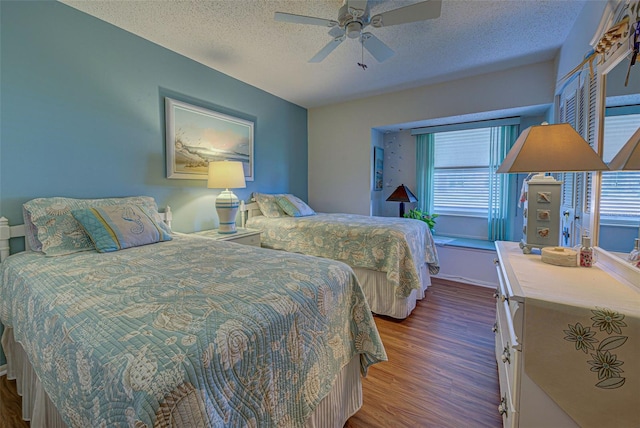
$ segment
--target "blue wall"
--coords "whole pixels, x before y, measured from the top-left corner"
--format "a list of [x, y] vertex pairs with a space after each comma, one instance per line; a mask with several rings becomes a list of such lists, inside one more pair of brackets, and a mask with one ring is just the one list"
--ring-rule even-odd
[[[275, 192], [292, 192], [307, 200], [307, 114], [306, 110], [58, 2], [0, 2], [0, 213], [13, 224], [22, 223], [21, 204], [34, 197], [65, 196], [82, 198], [149, 194], [155, 198], [160, 207], [170, 205], [174, 213], [174, 230], [185, 232], [213, 228], [218, 224], [213, 205], [218, 191], [206, 188], [206, 180], [167, 180], [165, 171], [164, 102], [166, 96], [255, 121], [254, 170], [255, 182], [247, 182], [247, 188], [233, 191], [242, 199], [247, 199], [252, 191]], [[12, 249], [22, 248], [22, 242], [12, 242]], [[0, 365], [5, 362], [0, 349]]]

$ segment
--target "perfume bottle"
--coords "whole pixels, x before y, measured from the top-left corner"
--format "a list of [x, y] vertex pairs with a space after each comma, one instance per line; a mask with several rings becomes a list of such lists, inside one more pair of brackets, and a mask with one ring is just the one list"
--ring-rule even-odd
[[591, 239], [587, 236], [582, 236], [582, 244], [580, 250], [580, 267], [591, 267], [593, 264], [593, 249], [591, 246]]
[[635, 238], [635, 243], [634, 248], [630, 253], [627, 258], [627, 259], [633, 266], [640, 267], [640, 238]]

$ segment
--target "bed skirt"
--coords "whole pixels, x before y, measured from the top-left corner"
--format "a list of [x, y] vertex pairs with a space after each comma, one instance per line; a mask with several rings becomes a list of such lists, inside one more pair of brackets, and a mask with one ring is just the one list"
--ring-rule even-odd
[[[9, 380], [16, 380], [17, 393], [22, 397], [22, 418], [26, 421], [30, 421], [30, 428], [63, 428], [67, 427], [43, 388], [38, 378], [30, 364], [21, 345], [14, 340], [12, 328], [6, 327], [2, 336], [2, 345], [7, 361], [7, 375]], [[362, 405], [362, 385], [360, 373], [360, 356], [356, 355], [339, 373], [329, 394], [321, 401], [305, 424], [305, 428], [325, 428], [342, 427], [349, 418], [359, 410]]]
[[363, 268], [353, 268], [354, 272], [357, 276], [372, 312], [379, 315], [383, 315], [399, 319], [403, 319], [409, 316], [415, 307], [418, 300], [424, 299], [426, 289], [431, 283], [431, 279], [427, 269], [427, 265], [423, 264], [419, 273], [422, 286], [420, 290], [414, 289], [408, 297], [404, 298], [397, 297], [395, 294], [395, 287], [389, 285], [386, 276], [386, 272], [381, 272]]

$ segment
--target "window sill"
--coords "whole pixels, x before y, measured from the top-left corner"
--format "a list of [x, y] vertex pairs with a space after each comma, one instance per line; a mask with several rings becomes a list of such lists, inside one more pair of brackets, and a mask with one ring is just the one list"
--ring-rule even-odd
[[441, 235], [435, 235], [433, 236], [436, 246], [444, 246], [464, 248], [483, 250], [495, 251], [495, 246], [493, 242], [485, 240], [464, 238], [452, 237]]

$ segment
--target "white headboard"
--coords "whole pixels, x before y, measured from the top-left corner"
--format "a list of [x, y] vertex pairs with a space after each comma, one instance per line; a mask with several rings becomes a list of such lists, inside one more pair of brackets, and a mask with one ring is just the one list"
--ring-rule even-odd
[[[0, 262], [10, 255], [10, 247], [9, 242], [11, 238], [24, 237], [25, 235], [25, 224], [15, 225], [9, 225], [8, 219], [4, 217], [0, 217]], [[172, 215], [170, 207], [168, 205], [164, 212], [159, 213], [162, 219], [171, 229]], [[25, 250], [29, 250], [27, 238], [25, 239]]]
[[245, 209], [247, 214], [247, 219], [257, 216], [261, 216], [263, 215], [257, 203], [255, 202], [250, 202], [245, 205]]
[[[25, 236], [25, 228], [23, 224], [21, 225], [10, 226], [7, 218], [3, 217], [0, 217], [0, 262], [9, 256], [10, 249], [9, 244], [9, 239], [16, 237], [21, 237]], [[27, 244], [25, 238], [25, 246]]]

